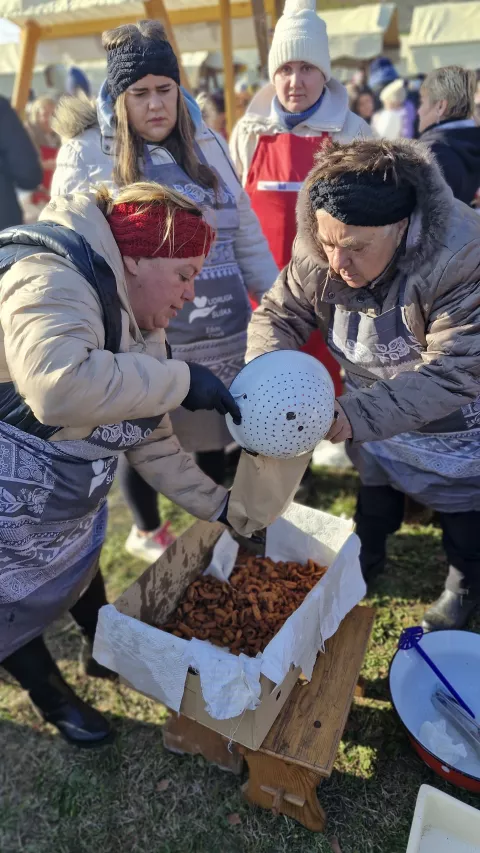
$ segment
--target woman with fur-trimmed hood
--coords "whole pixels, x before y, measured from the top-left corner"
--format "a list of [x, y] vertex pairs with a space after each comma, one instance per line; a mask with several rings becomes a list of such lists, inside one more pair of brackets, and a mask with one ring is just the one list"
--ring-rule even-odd
[[424, 616], [426, 630], [462, 628], [480, 600], [480, 221], [476, 214], [452, 195], [431, 155], [418, 142], [369, 140], [334, 146], [320, 155], [299, 196], [298, 233], [290, 262], [251, 320], [247, 359], [272, 350], [301, 348], [313, 330], [319, 327], [330, 351], [346, 372], [347, 390], [337, 401], [335, 419], [327, 437], [334, 443], [346, 440], [350, 456], [361, 476], [356, 516], [357, 532], [362, 542], [361, 563], [367, 581], [384, 568], [387, 537], [402, 524], [405, 493], [438, 512], [450, 567], [445, 591]]
[[[248, 323], [251, 314], [250, 295], [258, 302], [273, 283], [279, 272], [249, 201], [234, 170], [225, 140], [205, 125], [197, 102], [181, 88], [178, 61], [159, 21], [152, 20], [121, 26], [103, 34], [102, 42], [107, 54], [107, 78], [97, 98], [96, 109], [70, 97], [59, 109], [56, 128], [63, 140], [52, 185], [52, 196], [91, 191], [95, 185], [105, 184], [116, 192], [120, 186], [145, 178], [174, 189], [198, 204], [217, 228], [217, 239], [197, 280], [195, 298], [170, 322], [169, 339], [174, 357], [207, 365], [228, 386], [244, 364]], [[157, 507], [157, 494], [126, 464], [120, 466], [120, 482], [135, 521], [125, 545], [128, 552], [151, 563], [173, 542], [168, 520], [162, 524]], [[226, 472], [226, 448], [232, 440], [224, 421], [216, 412], [191, 413], [178, 410], [172, 413], [173, 428], [184, 449], [198, 454], [198, 463], [216, 482], [222, 482]]]

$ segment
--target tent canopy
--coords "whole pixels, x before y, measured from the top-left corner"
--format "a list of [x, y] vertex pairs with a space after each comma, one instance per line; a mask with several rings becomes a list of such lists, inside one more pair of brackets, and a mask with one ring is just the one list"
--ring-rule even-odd
[[[96, 36], [40, 41], [37, 50], [35, 66], [36, 71], [43, 69], [47, 64], [58, 63], [68, 65], [96, 61], [105, 61], [105, 53], [101, 45], [101, 36]], [[20, 40], [21, 28], [11, 22], [0, 19], [0, 75], [13, 74], [17, 71], [20, 57]]]
[[[148, 16], [143, 2], [132, 0], [121, 2], [117, 0], [75, 0], [74, 4], [67, 0], [0, 0], [0, 16], [22, 27], [28, 19], [37, 22], [42, 29], [41, 40], [61, 40], [75, 36], [78, 42], [80, 36], [94, 36], [103, 30], [122, 23], [132, 22]], [[164, 4], [175, 33], [180, 52], [217, 51], [221, 42], [221, 28], [219, 6], [217, 0], [164, 0]], [[235, 0], [231, 0], [232, 32], [232, 46], [239, 48], [250, 48], [256, 45], [255, 29], [251, 14], [251, 4]], [[85, 55], [89, 48], [79, 45], [82, 55], [75, 57], [77, 61], [99, 59], [97, 55]], [[273, 0], [267, 1], [266, 7], [271, 8]]]
[[391, 3], [359, 6], [352, 8], [327, 11], [319, 13], [326, 23], [332, 62], [341, 64], [346, 59], [357, 61], [368, 60], [382, 54], [386, 48], [395, 48], [399, 46], [398, 20], [396, 4]]
[[[0, 16], [22, 26], [30, 19], [36, 22], [42, 27], [42, 38], [60, 38], [66, 35], [89, 35], [103, 29], [103, 21], [107, 27], [111, 19], [124, 19], [119, 22], [131, 22], [145, 17], [145, 4], [139, 0], [64, 0], [0, 0]], [[163, 0], [170, 22], [174, 26], [220, 23], [221, 19], [218, 0]], [[235, 19], [247, 19], [251, 17], [251, 4], [240, 0], [230, 0], [231, 16]], [[267, 0], [266, 6], [270, 10], [273, 4]]]
[[402, 54], [407, 62], [409, 73], [426, 73], [443, 66], [455, 64], [474, 69], [480, 67], [480, 2], [456, 2], [416, 7], [413, 12], [412, 25], [410, 34], [402, 39]]
[[[137, 20], [145, 16], [144, 3], [137, 0], [92, 0], [34, 0], [0, 0], [0, 15], [21, 26], [29, 20], [37, 21], [42, 31], [41, 40], [92, 35], [111, 25], [111, 19], [121, 19], [125, 22]], [[331, 55], [334, 61], [344, 58], [369, 59], [380, 54], [385, 47], [397, 47], [399, 43], [396, 5], [392, 3], [386, 3], [320, 12], [327, 25]], [[164, 0], [164, 5], [175, 32], [180, 52], [217, 51], [220, 43], [220, 19], [219, 4], [214, 0]], [[230, 0], [233, 46], [237, 48], [253, 48], [256, 42], [251, 3], [240, 0]], [[266, 0], [265, 7], [270, 14], [273, 10], [274, 0]], [[91, 55], [88, 59], [99, 58]]]
[[[235, 107], [231, 19], [246, 26], [246, 31], [240, 34], [235, 43], [237, 47], [250, 47], [257, 41], [250, 37], [255, 24], [252, 18], [252, 3], [241, 0], [217, 0], [213, 6], [209, 0], [109, 0], [17, 0], [0, 0], [0, 16], [22, 27], [20, 62], [12, 97], [12, 103], [21, 115], [25, 107], [36, 60], [37, 45], [41, 42], [65, 38], [99, 35], [104, 30], [144, 18], [160, 19], [164, 23], [167, 36], [179, 59], [182, 51], [205, 50], [216, 50], [221, 43], [224, 60], [225, 88], [228, 128], [233, 128]], [[185, 42], [189, 36], [190, 44], [178, 44], [176, 30], [182, 27], [190, 27], [190, 32], [184, 33]], [[265, 10], [276, 17], [278, 0], [265, 0]], [[212, 35], [207, 29], [217, 26], [213, 44], [206, 45], [203, 40]], [[180, 60], [180, 75], [182, 83], [188, 87], [188, 80]], [[261, 19], [258, 10], [255, 14], [255, 23], [260, 27]]]

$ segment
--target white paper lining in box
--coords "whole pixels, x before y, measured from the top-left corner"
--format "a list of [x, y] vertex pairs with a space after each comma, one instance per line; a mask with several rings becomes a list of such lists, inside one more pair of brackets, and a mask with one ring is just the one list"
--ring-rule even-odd
[[[243, 655], [237, 656], [206, 641], [186, 640], [145, 624], [116, 610], [113, 605], [107, 605], [100, 610], [94, 650], [96, 660], [123, 676], [136, 689], [157, 698], [171, 709], [179, 712], [189, 666], [198, 670], [207, 711], [214, 719], [230, 719], [259, 705], [261, 672], [276, 684], [281, 684], [292, 666], [300, 666], [307, 679], [311, 677], [317, 654], [328, 638], [334, 634], [343, 618], [365, 595], [366, 590], [359, 564], [360, 543], [349, 522], [300, 505], [292, 504], [282, 517], [267, 529], [266, 554], [274, 560], [293, 561], [305, 564], [309, 558], [329, 567], [328, 571], [310, 592], [296, 611], [291, 615], [261, 654], [254, 658]], [[212, 574], [227, 577], [234, 565], [238, 548], [227, 532], [217, 542], [212, 560], [218, 565]]]

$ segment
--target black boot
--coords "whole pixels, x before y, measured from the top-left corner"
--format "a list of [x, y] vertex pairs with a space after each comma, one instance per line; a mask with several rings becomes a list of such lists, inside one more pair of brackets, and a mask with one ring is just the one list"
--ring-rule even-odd
[[366, 549], [362, 547], [360, 554], [360, 564], [364, 580], [367, 586], [375, 580], [380, 575], [384, 572], [386, 560], [386, 549], [379, 549], [376, 551], [366, 551]]
[[45, 721], [56, 726], [62, 736], [71, 744], [85, 748], [97, 747], [111, 742], [114, 735], [112, 728], [105, 717], [78, 697], [65, 681], [49, 652], [42, 637], [37, 637], [2, 661], [2, 665], [20, 684], [28, 692], [33, 703]]
[[449, 590], [445, 590], [442, 594], [425, 613], [422, 623], [423, 630], [427, 632], [443, 630], [456, 630], [463, 629], [476, 608], [480, 603], [479, 598], [470, 598], [466, 595], [455, 593]]
[[117, 673], [97, 662], [92, 655], [93, 647], [93, 641], [91, 638], [84, 634], [82, 638], [82, 644], [80, 654], [80, 663], [84, 672], [87, 676], [105, 679], [107, 680], [116, 681], [118, 677]]
[[48, 684], [43, 687], [40, 694], [30, 690], [30, 697], [46, 722], [55, 726], [67, 742], [81, 748], [92, 748], [111, 743], [114, 737], [114, 733], [109, 723], [105, 717], [78, 697], [65, 681], [59, 673], [52, 673], [48, 679]]
[[359, 490], [355, 515], [356, 532], [361, 542], [360, 563], [364, 579], [367, 585], [380, 575], [385, 570], [387, 541], [388, 536], [396, 532], [402, 524], [404, 509], [404, 495], [389, 486], [367, 486], [361, 485]]
[[72, 608], [70, 612], [80, 628], [83, 636], [80, 657], [80, 663], [84, 672], [88, 676], [113, 680], [117, 680], [117, 674], [95, 661], [92, 655], [93, 645], [98, 619], [99, 610], [108, 603], [106, 595], [104, 580], [100, 568], [92, 579], [87, 589]]

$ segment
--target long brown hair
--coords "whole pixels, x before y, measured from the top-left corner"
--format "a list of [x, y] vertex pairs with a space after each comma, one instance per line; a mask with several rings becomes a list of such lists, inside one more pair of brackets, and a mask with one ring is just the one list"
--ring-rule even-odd
[[[182, 92], [178, 86], [177, 123], [167, 138], [161, 143], [192, 180], [204, 187], [217, 191], [217, 179], [215, 174], [210, 168], [199, 161], [194, 149], [195, 127]], [[115, 160], [113, 177], [116, 185], [123, 186], [139, 181], [142, 177], [139, 164], [142, 156], [144, 141], [129, 124], [126, 103], [126, 93], [122, 93], [117, 99], [114, 106], [116, 127], [115, 142]], [[146, 47], [148, 42], [155, 41], [159, 42], [167, 40], [164, 28], [160, 22], [153, 20], [147, 20], [132, 24], [128, 24], [104, 32], [102, 36], [102, 45], [107, 51], [129, 42], [140, 49]]]

